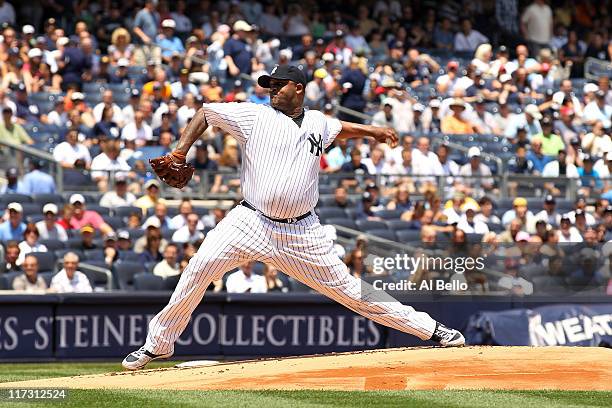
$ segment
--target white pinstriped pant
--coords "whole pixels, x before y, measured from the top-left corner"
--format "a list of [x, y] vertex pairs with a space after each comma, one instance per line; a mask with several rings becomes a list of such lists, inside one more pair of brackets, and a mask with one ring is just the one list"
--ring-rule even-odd
[[317, 216], [313, 215], [293, 224], [288, 224], [273, 222], [257, 212], [240, 205], [230, 211], [222, 221], [206, 237], [203, 243], [184, 271], [167, 306], [151, 320], [145, 348], [155, 354], [165, 354], [174, 350], [174, 343], [186, 327], [193, 311], [199, 305], [206, 289], [212, 281], [220, 279], [225, 273], [246, 262], [253, 260], [270, 264], [289, 275], [361, 315], [378, 323], [416, 336], [424, 340], [431, 338], [436, 322], [428, 314], [402, 304], [389, 295], [373, 290], [371, 286], [350, 274], [345, 264], [332, 252], [333, 242], [325, 236]]

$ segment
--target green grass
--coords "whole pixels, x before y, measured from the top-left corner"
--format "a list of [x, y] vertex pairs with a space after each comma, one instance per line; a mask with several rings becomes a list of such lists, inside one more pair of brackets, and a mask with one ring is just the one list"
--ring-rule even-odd
[[[509, 391], [390, 391], [368, 392], [318, 391], [209, 391], [125, 390], [69, 390], [68, 399], [51, 403], [47, 401], [29, 403], [25, 402], [15, 403], [0, 400], [0, 407], [39, 407], [50, 404], [51, 407], [163, 407], [263, 407], [267, 408], [282, 407], [298, 408], [305, 407], [339, 407], [343, 408], [366, 407], [416, 407], [467, 408], [478, 407], [487, 408], [500, 407], [523, 408], [534, 407], [541, 408], [564, 407], [609, 407], [612, 400], [612, 392]], [[0, 382], [13, 381], [52, 377], [102, 373], [120, 370], [119, 363], [49, 363], [27, 364], [0, 364]], [[150, 365], [154, 368], [173, 366], [177, 362], [161, 362]]]

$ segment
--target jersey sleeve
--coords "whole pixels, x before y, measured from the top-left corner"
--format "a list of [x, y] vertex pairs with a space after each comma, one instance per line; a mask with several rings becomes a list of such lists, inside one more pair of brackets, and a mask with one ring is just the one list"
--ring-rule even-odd
[[330, 146], [342, 129], [342, 125], [340, 121], [335, 118], [325, 117], [324, 141], [324, 147], [327, 148]]
[[233, 102], [229, 103], [216, 103], [204, 104], [202, 108], [204, 111], [207, 123], [220, 128], [232, 135], [240, 144], [245, 144], [249, 138], [256, 118], [259, 110], [259, 106], [252, 103], [240, 103]]

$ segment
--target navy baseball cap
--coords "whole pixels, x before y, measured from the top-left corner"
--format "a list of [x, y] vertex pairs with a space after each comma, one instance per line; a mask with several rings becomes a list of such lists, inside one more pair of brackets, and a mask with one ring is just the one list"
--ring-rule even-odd
[[270, 83], [271, 79], [285, 80], [289, 80], [306, 86], [307, 80], [303, 70], [296, 66], [282, 65], [278, 66], [278, 64], [272, 71], [270, 75], [263, 75], [259, 77], [257, 82], [261, 87], [266, 88], [270, 88]]

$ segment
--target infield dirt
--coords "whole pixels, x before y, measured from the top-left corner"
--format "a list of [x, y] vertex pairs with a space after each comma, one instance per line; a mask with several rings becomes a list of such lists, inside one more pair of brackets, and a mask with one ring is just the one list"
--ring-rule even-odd
[[57, 378], [0, 384], [0, 387], [48, 387], [94, 389], [158, 389], [191, 390], [279, 389], [290, 390], [307, 389], [330, 390], [422, 390], [477, 389], [532, 390], [612, 390], [612, 349], [576, 347], [503, 347], [471, 346], [462, 348], [404, 348], [324, 355], [270, 359], [225, 363], [207, 367], [162, 369]]

